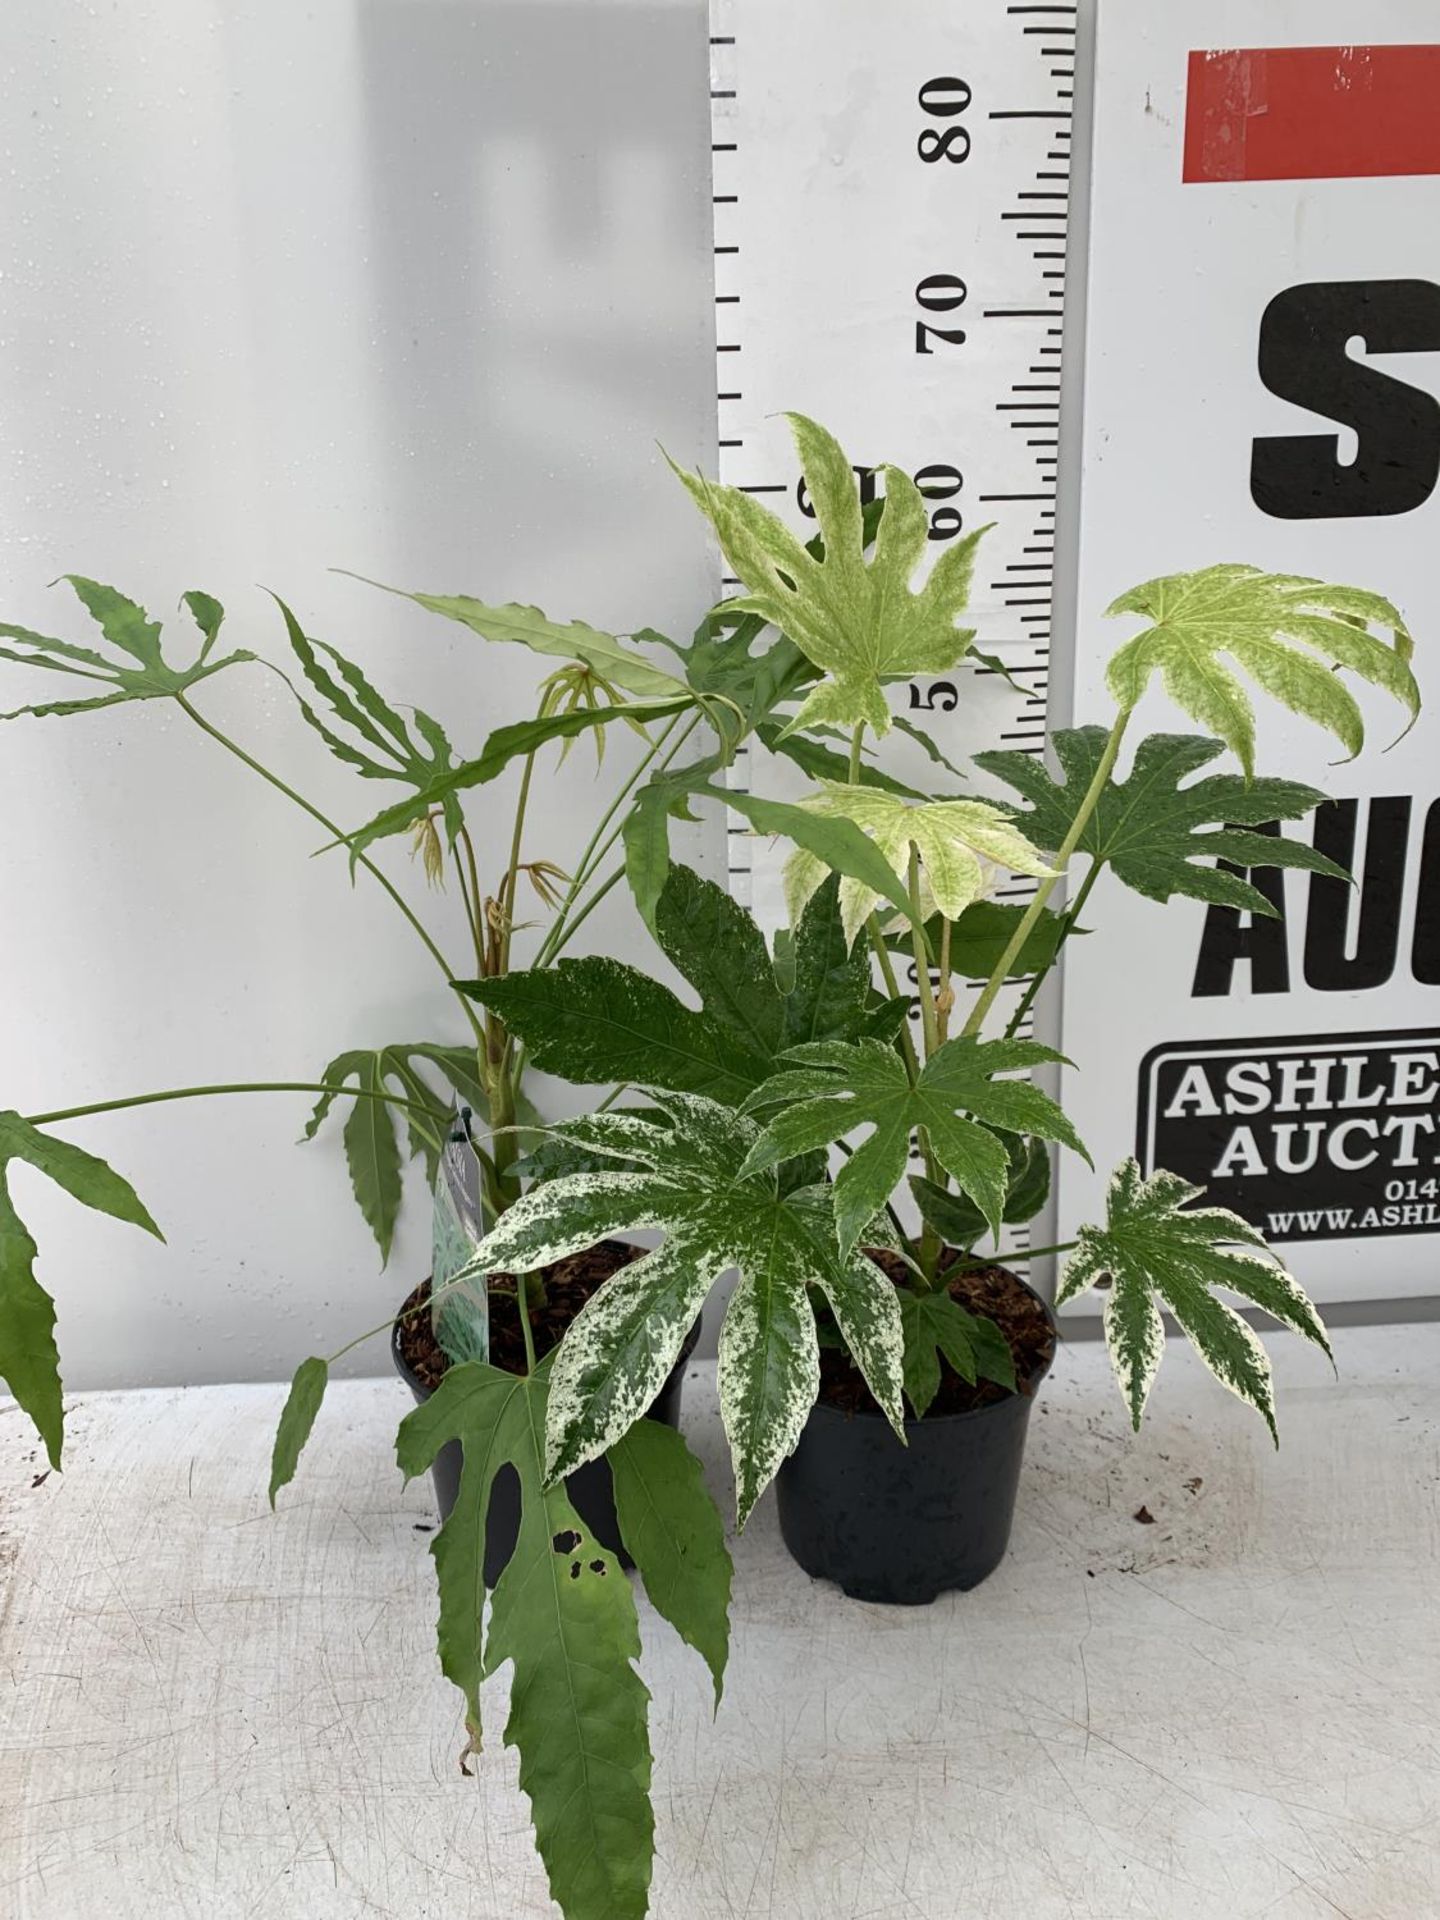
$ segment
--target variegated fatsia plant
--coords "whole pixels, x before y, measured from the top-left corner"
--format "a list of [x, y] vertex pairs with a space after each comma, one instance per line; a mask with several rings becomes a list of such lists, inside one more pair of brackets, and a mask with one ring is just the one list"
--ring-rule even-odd
[[[821, 427], [791, 422], [819, 533], [804, 545], [750, 495], [680, 473], [746, 592], [707, 613], [687, 643], [642, 630], [626, 638], [463, 597], [413, 596], [489, 640], [517, 642], [556, 659], [535, 719], [494, 733], [474, 760], [459, 759], [428, 715], [403, 720], [353, 665], [283, 614], [309, 724], [359, 775], [405, 783], [404, 800], [348, 833], [282, 786], [411, 919], [462, 1005], [467, 1037], [339, 1056], [319, 1078], [315, 1126], [343, 1092], [356, 1193], [386, 1249], [400, 1192], [399, 1115], [413, 1151], [431, 1166], [450, 1107], [433, 1074], [479, 1115], [489, 1230], [450, 1289], [498, 1272], [527, 1276], [512, 1298], [531, 1360], [522, 1374], [461, 1357], [399, 1431], [400, 1465], [413, 1475], [455, 1440], [465, 1459], [458, 1504], [435, 1539], [442, 1658], [478, 1744], [481, 1682], [511, 1666], [509, 1723], [553, 1895], [571, 1920], [629, 1920], [646, 1912], [651, 1864], [650, 1757], [634, 1595], [569, 1504], [566, 1475], [603, 1454], [611, 1462], [622, 1534], [654, 1606], [707, 1661], [720, 1696], [731, 1571], [718, 1517], [683, 1441], [644, 1416], [717, 1280], [735, 1272], [719, 1335], [719, 1390], [741, 1525], [798, 1439], [819, 1390], [821, 1340], [842, 1342], [898, 1435], [932, 1407], [944, 1370], [1014, 1386], [1012, 1353], [995, 1326], [951, 1298], [952, 1268], [1035, 1256], [978, 1250], [1045, 1206], [1053, 1152], [1087, 1152], [1060, 1105], [1025, 1076], [1059, 1057], [1023, 1034], [1027, 1015], [1104, 874], [1161, 904], [1177, 896], [1270, 914], [1250, 868], [1340, 869], [1305, 842], [1258, 829], [1305, 818], [1322, 793], [1254, 770], [1254, 691], [1319, 724], [1353, 756], [1365, 738], [1356, 682], [1418, 711], [1406, 623], [1380, 595], [1230, 564], [1148, 582], [1110, 610], [1135, 623], [1108, 666], [1112, 723], [1055, 733], [1052, 764], [1017, 752], [977, 753], [987, 798], [921, 734], [940, 791], [918, 789], [877, 764], [872, 744], [909, 721], [890, 709], [894, 684], [996, 664], [962, 623], [981, 530], [951, 544], [927, 571], [928, 509], [906, 474], [883, 467], [879, 499], [862, 506], [846, 455]], [[1255, 1229], [1173, 1175], [1125, 1163], [1112, 1178], [1106, 1216], [1063, 1251], [1059, 1299], [1104, 1284], [1106, 1336], [1122, 1394], [1138, 1427], [1172, 1317], [1220, 1380], [1275, 1425], [1269, 1361], [1234, 1298], [1330, 1351], [1319, 1314]], [[39, 712], [162, 697], [278, 785], [191, 703], [195, 683], [252, 656], [213, 657], [221, 610], [203, 595], [186, 596], [204, 645], [191, 667], [170, 667], [144, 612], [107, 589], [76, 582], [109, 652], [5, 628], [5, 658], [105, 683], [99, 695]], [[523, 853], [524, 796], [540, 749], [620, 720], [644, 741], [572, 878]], [[794, 846], [785, 873], [792, 923], [771, 945], [727, 892], [670, 858], [671, 822], [726, 805]], [[61, 1406], [51, 1304], [33, 1274], [35, 1250], [0, 1184], [0, 1371], [58, 1456]], [[29, 1159], [86, 1204], [156, 1230], [128, 1184], [51, 1129], [123, 1101], [0, 1120], [0, 1160]], [[378, 842], [407, 830], [458, 886], [477, 956], [472, 978], [453, 968], [375, 857]], [[557, 1349], [536, 1359], [529, 1321], [547, 1267], [618, 1233], [659, 1237], [592, 1296]], [[562, 951], [596, 900], [622, 881], [689, 998], [617, 959]], [[481, 889], [462, 797], [519, 759], [522, 801], [493, 896]], [[276, 1437], [272, 1493], [291, 1477], [320, 1409], [328, 1368], [316, 1357], [299, 1367]], [[483, 1581], [485, 1518], [495, 1474], [508, 1463], [522, 1486], [520, 1544], [490, 1596]], [[545, 1128], [522, 1101], [526, 1063], [605, 1093], [598, 1109]], [[786, 804], [723, 784], [739, 749], [786, 758], [811, 782], [806, 798]], [[551, 916], [527, 967], [512, 965], [518, 883], [527, 872]], [[1154, 681], [1205, 733], [1133, 735]], [[1015, 872], [1037, 882], [1025, 908], [988, 897]], [[919, 1008], [901, 988], [896, 957], [913, 962]]]

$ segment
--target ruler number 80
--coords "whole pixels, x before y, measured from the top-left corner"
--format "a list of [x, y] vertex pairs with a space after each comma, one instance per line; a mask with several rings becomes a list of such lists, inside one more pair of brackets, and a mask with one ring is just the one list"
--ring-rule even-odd
[[[924, 112], [938, 119], [952, 119], [964, 112], [971, 102], [971, 89], [966, 81], [953, 75], [929, 79], [919, 89], [918, 102]], [[944, 129], [926, 128], [918, 135], [917, 150], [922, 161], [932, 164], [943, 159], [953, 164], [963, 163], [969, 156], [971, 145], [970, 135], [966, 127], [956, 125]]]

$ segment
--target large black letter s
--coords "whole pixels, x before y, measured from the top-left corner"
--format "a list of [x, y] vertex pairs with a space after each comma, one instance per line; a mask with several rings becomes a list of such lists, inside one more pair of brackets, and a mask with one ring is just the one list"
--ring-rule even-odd
[[1440, 286], [1420, 279], [1305, 284], [1287, 289], [1272, 299], [1261, 320], [1258, 369], [1265, 387], [1275, 395], [1355, 429], [1359, 437], [1358, 457], [1348, 467], [1337, 462], [1338, 437], [1326, 434], [1256, 438], [1252, 445], [1251, 497], [1263, 512], [1283, 520], [1392, 515], [1414, 511], [1429, 498], [1440, 475], [1440, 401], [1346, 355], [1347, 341], [1359, 335], [1368, 354], [1440, 351]]

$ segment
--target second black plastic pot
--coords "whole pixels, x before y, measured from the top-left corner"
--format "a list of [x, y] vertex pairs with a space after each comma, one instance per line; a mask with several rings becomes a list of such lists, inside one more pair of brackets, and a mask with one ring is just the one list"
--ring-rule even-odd
[[926, 1604], [945, 1591], [975, 1587], [999, 1566], [1008, 1546], [1030, 1412], [1036, 1390], [1050, 1367], [1053, 1351], [1015, 1393], [969, 1412], [906, 1421], [904, 1447], [879, 1410], [850, 1413], [820, 1403], [813, 1409], [794, 1454], [780, 1467], [777, 1483], [780, 1528], [787, 1548], [807, 1574], [834, 1582], [851, 1598], [890, 1604]]
[[[627, 1569], [634, 1564], [622, 1547], [609, 1464], [603, 1458], [591, 1461], [566, 1478], [566, 1490], [573, 1506], [601, 1545], [617, 1555]], [[487, 1518], [484, 1563], [484, 1583], [492, 1590], [515, 1549], [520, 1523], [520, 1487], [514, 1468], [506, 1463], [495, 1476]], [[685, 1370], [699, 1338], [701, 1322], [697, 1320], [687, 1336], [676, 1361], [646, 1416], [675, 1429], [679, 1424]], [[432, 1479], [442, 1522], [448, 1519], [458, 1496], [462, 1459], [461, 1443], [452, 1440], [439, 1450], [432, 1467]], [[429, 1399], [430, 1391], [409, 1368], [402, 1353], [400, 1321], [392, 1329], [391, 1352], [396, 1369], [419, 1405]]]

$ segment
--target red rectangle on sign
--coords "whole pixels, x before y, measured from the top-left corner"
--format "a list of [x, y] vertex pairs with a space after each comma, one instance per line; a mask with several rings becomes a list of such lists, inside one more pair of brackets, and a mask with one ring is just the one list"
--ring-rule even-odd
[[1222, 182], [1440, 174], [1440, 45], [1386, 45], [1196, 51], [1189, 56], [1183, 179], [1187, 182]]

